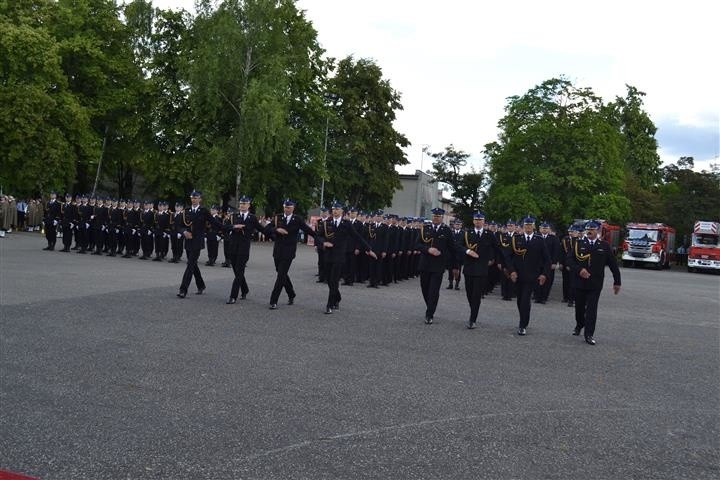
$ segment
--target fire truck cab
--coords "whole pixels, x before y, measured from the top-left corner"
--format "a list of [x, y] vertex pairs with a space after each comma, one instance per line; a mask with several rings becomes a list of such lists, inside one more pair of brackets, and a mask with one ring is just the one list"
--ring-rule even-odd
[[687, 267], [689, 272], [693, 272], [699, 270], [709, 270], [720, 271], [720, 222], [704, 221], [695, 221], [692, 237], [692, 243], [689, 249]]
[[[616, 254], [620, 246], [620, 227], [617, 225], [612, 225], [603, 219], [594, 219], [592, 220], [600, 224], [600, 228], [599, 237], [609, 243], [612, 248], [614, 254]], [[585, 219], [576, 219], [572, 222], [574, 226], [578, 226], [584, 229], [585, 225], [591, 220]]]
[[651, 265], [657, 269], [670, 268], [670, 262], [675, 254], [675, 229], [662, 223], [628, 223], [626, 227], [626, 238], [623, 244], [622, 263], [624, 267]]

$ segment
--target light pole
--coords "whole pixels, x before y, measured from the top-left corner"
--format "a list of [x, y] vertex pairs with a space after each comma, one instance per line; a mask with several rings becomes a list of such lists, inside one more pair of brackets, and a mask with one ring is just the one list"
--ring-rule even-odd
[[416, 197], [415, 216], [420, 216], [422, 209], [422, 192], [424, 184], [423, 174], [424, 175], [423, 169], [423, 165], [425, 153], [430, 149], [430, 145], [426, 144], [422, 144], [420, 169], [417, 178], [416, 193]]
[[424, 156], [428, 151], [430, 149], [430, 145], [426, 144], [422, 144], [421, 146], [422, 148], [421, 153], [421, 157], [420, 170], [423, 171]]
[[324, 145], [323, 167], [323, 171], [321, 185], [320, 207], [322, 208], [324, 201], [324, 195], [325, 179], [327, 164], [327, 148], [328, 144], [329, 124], [329, 112], [326, 118], [326, 127]]
[[329, 123], [331, 112], [331, 107], [342, 104], [342, 99], [336, 94], [327, 92], [323, 95], [328, 104], [328, 110], [326, 116], [326, 127], [324, 145], [323, 163], [322, 168], [323, 169], [322, 173], [320, 199], [320, 207], [322, 208], [324, 204], [324, 198], [325, 178], [327, 174], [327, 155], [328, 149], [329, 127]]

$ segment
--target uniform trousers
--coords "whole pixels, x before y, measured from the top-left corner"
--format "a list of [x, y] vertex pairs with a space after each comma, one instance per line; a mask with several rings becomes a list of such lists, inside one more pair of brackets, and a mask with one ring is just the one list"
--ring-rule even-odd
[[420, 280], [423, 297], [426, 304], [426, 317], [433, 317], [439, 300], [439, 293], [445, 271], [436, 272], [420, 271]]
[[470, 307], [470, 317], [469, 319], [471, 323], [475, 323], [479, 312], [482, 296], [485, 291], [487, 282], [487, 276], [474, 276], [465, 274], [465, 286], [467, 299]]
[[187, 263], [180, 288], [181, 292], [186, 292], [190, 284], [193, 277], [195, 278], [195, 282], [198, 289], [205, 289], [205, 284], [198, 266], [198, 259], [200, 255], [200, 249], [190, 248], [186, 248]]
[[537, 282], [525, 282], [518, 280], [515, 284], [517, 291], [517, 305], [520, 317], [519, 328], [527, 328], [530, 319], [531, 301], [532, 292]]
[[237, 299], [239, 291], [245, 296], [249, 292], [249, 288], [245, 278], [245, 271], [246, 265], [249, 259], [249, 255], [231, 255], [230, 260], [235, 277], [231, 289], [230, 298]]
[[584, 328], [584, 333], [585, 337], [590, 337], [594, 335], [597, 316], [597, 311], [599, 299], [601, 293], [601, 289], [575, 289], [575, 311], [576, 327], [580, 329]]
[[289, 298], [294, 298], [296, 295], [291, 281], [288, 274], [290, 266], [291, 266], [293, 259], [282, 259], [274, 258], [274, 261], [277, 274], [275, 284], [271, 294], [270, 304], [276, 304], [278, 301], [283, 288], [284, 288]]
[[327, 305], [328, 309], [339, 304], [341, 300], [341, 296], [339, 286], [339, 281], [342, 273], [343, 263], [337, 262], [328, 262], [326, 270], [327, 274], [327, 280], [329, 291]]

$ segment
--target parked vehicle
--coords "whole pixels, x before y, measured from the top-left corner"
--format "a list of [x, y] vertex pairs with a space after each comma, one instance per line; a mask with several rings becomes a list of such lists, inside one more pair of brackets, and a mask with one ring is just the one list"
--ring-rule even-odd
[[[620, 236], [621, 238], [620, 226], [611, 224], [603, 219], [594, 219], [592, 220], [600, 224], [600, 228], [599, 237], [608, 242], [612, 248], [614, 253], [616, 254], [620, 246]], [[588, 219], [575, 219], [572, 225], [579, 226], [584, 229], [585, 224], [591, 220]]]
[[674, 248], [676, 232], [674, 228], [662, 223], [628, 223], [626, 227], [626, 237], [622, 247], [622, 266], [627, 267], [650, 265], [657, 269], [670, 268], [670, 261], [674, 258], [675, 252]]
[[695, 221], [692, 237], [692, 242], [688, 254], [688, 258], [687, 267], [689, 272], [701, 270], [709, 270], [720, 271], [720, 222], [704, 221]]

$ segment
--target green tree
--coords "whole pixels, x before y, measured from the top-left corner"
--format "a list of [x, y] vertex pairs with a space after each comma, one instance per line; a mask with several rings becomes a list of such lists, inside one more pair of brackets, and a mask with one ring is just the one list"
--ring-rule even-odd
[[51, 30], [59, 15], [59, 7], [55, 2], [39, 0], [0, 1], [0, 106], [0, 184], [17, 195], [29, 195], [54, 189], [62, 190], [73, 183], [78, 165], [85, 164], [97, 155], [98, 150], [90, 123], [91, 114], [72, 93], [62, 67], [62, 47]]
[[453, 199], [452, 204], [455, 214], [466, 222], [470, 222], [474, 212], [484, 209], [485, 194], [483, 189], [485, 182], [485, 172], [470, 167], [469, 171], [464, 171], [470, 155], [461, 150], [456, 150], [453, 145], [449, 145], [443, 152], [432, 153], [433, 163], [433, 170], [428, 173], [433, 176], [434, 181], [450, 187]]
[[328, 83], [328, 90], [335, 96], [330, 108], [331, 116], [327, 160], [326, 198], [346, 201], [363, 209], [376, 209], [390, 204], [395, 190], [401, 186], [396, 166], [408, 164], [403, 148], [409, 145], [407, 138], [392, 126], [398, 110], [402, 110], [399, 93], [391, 87], [389, 80], [383, 78], [381, 67], [368, 58], [355, 61], [352, 57], [346, 57], [339, 62], [335, 74]]
[[681, 157], [677, 163], [669, 165], [663, 168], [663, 183], [659, 189], [665, 214], [662, 218], [664, 222], [676, 228], [678, 240], [682, 240], [684, 236], [689, 236], [696, 220], [720, 221], [720, 210], [717, 205], [720, 198], [720, 171], [716, 168], [711, 171], [697, 172], [693, 170], [694, 162], [693, 157]]
[[506, 114], [499, 122], [500, 133], [497, 141], [487, 144], [485, 149], [490, 185], [486, 204], [489, 213], [497, 218], [519, 217], [530, 213], [559, 225], [567, 224], [574, 219], [610, 214], [615, 215], [609, 220], [624, 221], [629, 215], [629, 203], [623, 192], [625, 174], [622, 156], [623, 140], [621, 133], [612, 121], [612, 111], [588, 88], [576, 88], [567, 79], [549, 79], [521, 96], [510, 97], [505, 109]]
[[[137, 65], [133, 48], [133, 30], [120, 20], [120, 7], [112, 0], [59, 0], [57, 20], [51, 24], [53, 34], [58, 42], [62, 68], [68, 83], [69, 89], [88, 112], [96, 141], [101, 152], [91, 158], [84, 158], [77, 164], [76, 190], [89, 191], [94, 187], [96, 171], [101, 158], [131, 164], [143, 155], [143, 148], [146, 144], [141, 137], [145, 117], [140, 111], [147, 103], [145, 79], [141, 66]], [[118, 188], [112, 184], [109, 189], [117, 192]], [[119, 191], [129, 195], [132, 191]]]
[[[283, 196], [293, 196], [306, 205], [310, 202], [312, 191], [310, 179], [313, 166], [319, 163], [321, 148], [322, 100], [321, 87], [325, 70], [315, 29], [291, 0], [225, 0], [215, 10], [210, 0], [198, 3], [198, 14], [192, 28], [193, 45], [190, 52], [188, 78], [194, 129], [190, 148], [204, 161], [203, 177], [197, 181], [214, 197], [234, 195], [239, 190], [256, 198], [256, 204], [262, 208], [269, 202], [275, 207]], [[309, 127], [313, 134], [302, 137]]]

